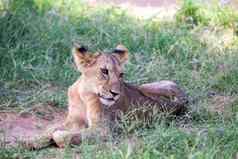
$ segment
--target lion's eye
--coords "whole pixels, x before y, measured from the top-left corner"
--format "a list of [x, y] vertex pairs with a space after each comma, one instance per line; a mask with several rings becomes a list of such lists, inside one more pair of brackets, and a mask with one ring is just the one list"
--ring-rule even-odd
[[124, 74], [125, 73], [120, 73], [119, 76], [121, 78], [123, 78]]
[[109, 73], [108, 69], [104, 68], [101, 68], [101, 72], [105, 75], [108, 75]]

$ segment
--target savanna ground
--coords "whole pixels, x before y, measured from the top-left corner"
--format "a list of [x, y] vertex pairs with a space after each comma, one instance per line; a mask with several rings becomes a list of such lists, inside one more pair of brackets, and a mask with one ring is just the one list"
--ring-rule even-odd
[[[106, 159], [133, 158], [138, 159], [173, 158], [236, 158], [238, 154], [238, 11], [231, 6], [221, 4], [217, 2], [209, 3], [187, 0], [181, 3], [181, 7], [176, 13], [173, 20], [162, 19], [155, 16], [145, 19], [135, 18], [127, 12], [116, 7], [104, 6], [91, 7], [83, 2], [70, 0], [66, 1], [60, 0], [8, 0], [1, 0], [0, 6], [0, 112], [26, 112], [37, 105], [47, 105], [52, 102], [55, 107], [67, 108], [66, 89], [81, 75], [73, 68], [71, 53], [72, 41], [79, 41], [87, 46], [91, 51], [102, 50], [110, 50], [120, 42], [130, 49], [130, 60], [125, 69], [125, 80], [137, 84], [168, 79], [177, 81], [187, 92], [190, 100], [187, 113], [181, 117], [173, 118], [160, 115], [156, 116], [152, 125], [148, 126], [124, 123], [124, 132], [118, 145], [109, 141], [105, 143], [83, 143], [79, 146], [68, 147], [64, 149], [49, 148], [37, 151], [31, 151], [20, 148], [8, 148], [3, 146], [0, 150], [0, 159], [21, 158], [87, 158]], [[126, 141], [127, 136], [133, 136], [130, 141]]]

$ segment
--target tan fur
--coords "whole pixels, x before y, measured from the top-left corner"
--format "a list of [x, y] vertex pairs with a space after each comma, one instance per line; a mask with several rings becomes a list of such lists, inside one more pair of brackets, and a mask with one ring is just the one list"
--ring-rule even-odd
[[[88, 52], [81, 46], [77, 44], [73, 49], [73, 55], [75, 63], [78, 69], [82, 74], [78, 80], [68, 89], [68, 114], [66, 119], [61, 128], [55, 129], [49, 135], [48, 139], [53, 138], [57, 145], [61, 147], [68, 143], [72, 143], [73, 136], [80, 136], [80, 140], [85, 138], [89, 138], [95, 135], [105, 139], [111, 130], [111, 124], [113, 125], [114, 121], [118, 119], [119, 114], [128, 112], [128, 111], [143, 107], [148, 107], [148, 105], [152, 105], [159, 109], [157, 111], [178, 112], [184, 110], [187, 100], [185, 95], [173, 81], [164, 81], [147, 84], [139, 86], [135, 86], [125, 83], [122, 76], [123, 70], [123, 64], [128, 60], [128, 50], [122, 45], [118, 45], [113, 53], [99, 53], [93, 54]], [[138, 116], [141, 116], [141, 112], [138, 110]]]

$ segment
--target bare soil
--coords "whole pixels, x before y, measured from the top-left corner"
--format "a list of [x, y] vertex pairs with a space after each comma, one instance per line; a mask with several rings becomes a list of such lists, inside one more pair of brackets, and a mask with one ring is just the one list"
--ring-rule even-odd
[[27, 139], [35, 137], [43, 131], [49, 126], [59, 122], [64, 121], [63, 120], [65, 116], [65, 110], [58, 108], [51, 104], [38, 104], [34, 106], [31, 109], [26, 112], [16, 113], [18, 112], [0, 112], [0, 147], [5, 146], [12, 146], [17, 145], [18, 141]]

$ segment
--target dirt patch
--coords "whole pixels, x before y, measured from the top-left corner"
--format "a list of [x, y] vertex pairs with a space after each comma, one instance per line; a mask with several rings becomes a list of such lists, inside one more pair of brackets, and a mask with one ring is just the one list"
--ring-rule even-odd
[[171, 20], [175, 14], [180, 5], [178, 4], [177, 0], [131, 0], [89, 0], [89, 5], [95, 7], [99, 5], [110, 5], [124, 9], [128, 11], [128, 13], [129, 13], [138, 17], [145, 18], [157, 17], [160, 18], [166, 18], [166, 20]]
[[16, 145], [20, 139], [21, 140], [22, 140], [30, 138], [35, 137], [44, 131], [49, 126], [63, 121], [66, 115], [65, 110], [58, 108], [51, 104], [41, 104], [41, 103], [34, 106], [30, 109], [27, 111], [19, 113], [15, 112], [0, 112], [0, 147], [5, 146], [9, 146]]

